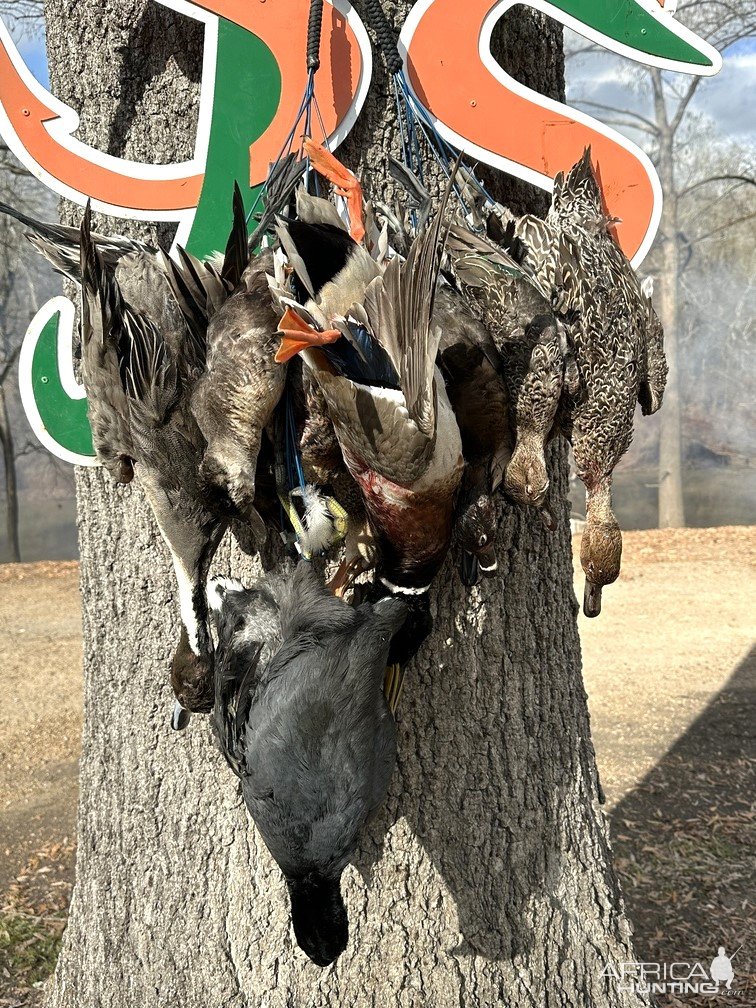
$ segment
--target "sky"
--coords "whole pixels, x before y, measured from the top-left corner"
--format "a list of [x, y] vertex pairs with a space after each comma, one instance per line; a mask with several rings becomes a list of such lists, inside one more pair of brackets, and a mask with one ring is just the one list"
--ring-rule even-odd
[[[724, 64], [720, 74], [702, 81], [691, 104], [691, 110], [708, 117], [716, 124], [718, 133], [730, 137], [744, 146], [756, 147], [756, 120], [753, 97], [756, 92], [756, 38], [747, 38], [729, 48], [724, 54]], [[644, 111], [643, 98], [632, 89], [631, 82], [635, 65], [632, 61], [604, 52], [577, 57], [567, 61], [567, 95], [574, 100], [582, 97], [600, 103]], [[571, 38], [566, 36], [565, 43], [568, 48]], [[579, 38], [569, 33], [573, 40]]]

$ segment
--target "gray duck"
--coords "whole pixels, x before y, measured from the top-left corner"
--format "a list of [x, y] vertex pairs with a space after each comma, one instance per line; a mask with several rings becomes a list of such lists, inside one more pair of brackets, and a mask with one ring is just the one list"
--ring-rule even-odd
[[190, 409], [191, 392], [204, 363], [204, 345], [185, 325], [181, 332], [160, 329], [148, 315], [138, 311], [126, 300], [113, 270], [108, 268], [90, 232], [90, 212], [88, 207], [81, 226], [82, 340], [82, 364], [98, 451], [103, 459], [126, 459], [137, 475], [172, 559], [177, 582], [182, 626], [179, 643], [171, 665], [171, 681], [179, 706], [174, 713], [174, 728], [186, 724], [185, 711], [209, 712], [213, 704], [212, 643], [208, 632], [205, 587], [208, 568], [227, 523], [219, 499], [203, 485], [198, 471], [206, 444]]
[[[237, 583], [221, 579], [211, 582], [209, 595], [218, 631], [215, 673], [215, 726], [221, 750], [240, 783], [245, 806], [286, 880], [296, 941], [314, 963], [325, 968], [343, 952], [348, 942], [348, 920], [340, 889], [340, 877], [354, 853], [361, 829], [384, 802], [396, 760], [395, 726], [383, 693], [383, 679], [391, 640], [406, 618], [406, 606], [393, 597], [352, 608], [325, 589], [308, 563], [301, 561], [289, 583], [277, 597], [262, 586], [245, 590]], [[273, 635], [280, 644], [268, 661], [261, 661], [261, 620], [271, 626], [280, 623]]]

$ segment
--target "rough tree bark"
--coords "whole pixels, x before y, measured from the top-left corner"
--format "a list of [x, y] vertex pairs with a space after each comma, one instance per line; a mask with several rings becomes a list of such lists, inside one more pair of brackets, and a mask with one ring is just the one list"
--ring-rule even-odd
[[[400, 761], [387, 805], [369, 830], [343, 882], [352, 925], [349, 948], [334, 967], [321, 972], [293, 945], [284, 883], [244, 812], [234, 781], [214, 747], [206, 719], [197, 716], [183, 736], [170, 733], [167, 668], [176, 633], [173, 581], [164, 549], [138, 486], [116, 490], [99, 470], [83, 470], [77, 476], [85, 653], [85, 706], [76, 887], [60, 960], [48, 993], [48, 1008], [151, 1008], [175, 1002], [183, 1008], [398, 1005], [406, 1008], [509, 1005], [634, 1008], [645, 999], [619, 993], [599, 975], [606, 965], [633, 957], [607, 840], [581, 675], [566, 503], [557, 504], [558, 530], [550, 537], [534, 515], [503, 509], [499, 541], [501, 577], [465, 594], [450, 561], [432, 598], [437, 628], [409, 672], [399, 718]], [[132, 0], [104, 6], [99, 0], [47, 0], [48, 44], [54, 89], [82, 113], [82, 138], [111, 152], [143, 160], [175, 160], [189, 157], [196, 117], [201, 41], [197, 26], [153, 3]], [[525, 81], [559, 96], [562, 86], [561, 34], [532, 12], [521, 11], [499, 35], [505, 62]], [[377, 191], [386, 188], [382, 155], [395, 139], [379, 59], [372, 94], [343, 156]], [[246, 578], [260, 568], [229, 539], [222, 548], [217, 570]], [[567, 489], [565, 453], [560, 447], [551, 453], [555, 500], [564, 502]], [[507, 190], [519, 208], [538, 207], [523, 186]], [[271, 545], [263, 558], [267, 567], [281, 562]], [[411, 3], [385, 3], [385, 8], [405, 14]], [[144, 236], [147, 229], [109, 224]]]

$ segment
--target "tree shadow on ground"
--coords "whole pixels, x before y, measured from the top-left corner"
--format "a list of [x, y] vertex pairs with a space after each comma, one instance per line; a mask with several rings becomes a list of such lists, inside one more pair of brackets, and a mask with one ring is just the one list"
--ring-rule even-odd
[[756, 646], [734, 671], [727, 684], [639, 785], [615, 807], [610, 820], [613, 846], [628, 913], [634, 927], [636, 959], [652, 962], [700, 961], [707, 967], [721, 944], [730, 956], [741, 946], [733, 961], [739, 995], [727, 998], [730, 1004], [756, 1004], [754, 898], [756, 883], [754, 798], [756, 778]]

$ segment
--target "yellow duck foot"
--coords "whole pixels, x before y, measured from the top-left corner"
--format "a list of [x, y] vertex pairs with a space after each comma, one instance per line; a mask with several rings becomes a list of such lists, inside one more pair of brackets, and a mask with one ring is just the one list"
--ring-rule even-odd
[[364, 201], [361, 187], [357, 178], [322, 145], [309, 138], [304, 139], [304, 150], [313, 167], [334, 186], [335, 191], [347, 200], [350, 224], [350, 233], [355, 242], [362, 243], [366, 233], [363, 212]]
[[396, 715], [401, 697], [405, 678], [404, 669], [397, 663], [387, 666], [384, 681], [384, 694], [392, 716], [396, 717]]
[[586, 580], [584, 591], [583, 610], [586, 617], [593, 618], [597, 617], [601, 613], [602, 587]]

